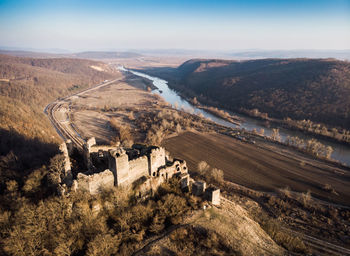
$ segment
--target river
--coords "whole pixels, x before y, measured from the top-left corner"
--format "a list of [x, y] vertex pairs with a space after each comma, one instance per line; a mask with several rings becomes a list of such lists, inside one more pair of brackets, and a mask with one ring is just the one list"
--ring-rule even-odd
[[[228, 127], [237, 128], [243, 128], [249, 131], [256, 130], [264, 129], [266, 136], [270, 136], [273, 128], [279, 128], [279, 133], [283, 142], [289, 136], [297, 136], [302, 139], [306, 140], [314, 138], [314, 136], [297, 131], [290, 130], [283, 128], [279, 127], [275, 124], [272, 124], [268, 127], [265, 126], [263, 121], [238, 114], [234, 113], [228, 112], [242, 119], [241, 125], [238, 126], [212, 114], [202, 109], [196, 107], [183, 98], [175, 91], [169, 88], [166, 80], [165, 80], [142, 73], [126, 69], [123, 66], [118, 68], [123, 71], [128, 71], [135, 75], [151, 80], [157, 89], [153, 90], [152, 92], [159, 95], [164, 98], [164, 100], [171, 104], [174, 107], [181, 109], [181, 108], [188, 112], [197, 114], [201, 113], [204, 117], [208, 118], [217, 123]], [[317, 138], [318, 141], [325, 145], [331, 146], [334, 150], [331, 156], [332, 158], [345, 164], [350, 166], [350, 146], [335, 142]]]

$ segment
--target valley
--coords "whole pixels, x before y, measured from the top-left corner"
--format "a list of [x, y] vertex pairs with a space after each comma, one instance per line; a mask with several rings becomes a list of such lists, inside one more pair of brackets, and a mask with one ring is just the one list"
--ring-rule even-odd
[[350, 256], [350, 2], [342, 0], [330, 1], [198, 1], [122, 1], [2, 0], [0, 7], [0, 255], [9, 256], [244, 256]]
[[[204, 161], [214, 169], [219, 169], [223, 171], [225, 181], [211, 181], [222, 190], [223, 203], [221, 207], [211, 209], [203, 215], [197, 204], [185, 217], [184, 225], [176, 226], [171, 225], [157, 236], [146, 236], [148, 240], [138, 245], [133, 244], [135, 252], [150, 254], [155, 250], [165, 250], [182, 251], [173, 244], [175, 240], [184, 243], [178, 232], [197, 232], [203, 228], [208, 232], [216, 232], [222, 242], [216, 245], [239, 255], [243, 252], [239, 236], [230, 241], [227, 228], [216, 230], [212, 227], [232, 221], [248, 232], [253, 232], [253, 237], [248, 238], [250, 245], [250, 253], [266, 254], [266, 250], [271, 250], [278, 255], [283, 255], [286, 249], [290, 252], [309, 252], [310, 248], [321, 255], [338, 255], [339, 249], [347, 247], [349, 203], [350, 195], [349, 187], [350, 177], [348, 168], [332, 162], [320, 160], [291, 148], [249, 131], [240, 130], [235, 124], [227, 123], [214, 113], [210, 114], [204, 110], [192, 111], [188, 102], [178, 97], [167, 103], [167, 89], [161, 87], [162, 83], [124, 71], [116, 70], [117, 62], [106, 68], [112, 71], [113, 76], [90, 87], [80, 88], [78, 92], [60, 98], [47, 105], [45, 111], [53, 125], [64, 140], [70, 139], [77, 149], [81, 149], [84, 143], [91, 137], [95, 137], [98, 144], [119, 145], [127, 147], [135, 143], [164, 146], [173, 157], [186, 160], [191, 176], [197, 179], [207, 179], [199, 170], [198, 164]], [[73, 169], [80, 171], [85, 168], [75, 154], [72, 159]], [[292, 239], [294, 232], [305, 233], [305, 227], [311, 230], [308, 237], [302, 235], [298, 238]], [[323, 238], [317, 233], [317, 229], [322, 229], [327, 238]], [[237, 217], [237, 211], [244, 214], [246, 222]], [[327, 241], [329, 245], [320, 248], [319, 241]], [[186, 243], [189, 249], [193, 240], [189, 239]], [[312, 218], [312, 222], [305, 224], [308, 218]], [[98, 72], [104, 72], [95, 68], [90, 68]], [[254, 246], [263, 243], [262, 247]], [[178, 100], [179, 106], [174, 105]]]
[[[66, 99], [65, 103], [69, 108], [68, 117], [77, 134], [85, 140], [93, 135], [101, 143], [113, 143], [119, 140], [122, 144], [139, 143], [160, 143], [175, 157], [186, 160], [192, 174], [196, 175], [199, 162], [206, 161], [209, 165], [223, 170], [227, 184], [222, 187], [224, 194], [229, 198], [237, 193], [252, 198], [264, 206], [269, 198], [279, 198], [281, 192], [287, 188], [293, 196], [290, 200], [297, 200], [307, 193], [311, 193], [312, 203], [330, 210], [334, 207], [340, 211], [349, 207], [350, 193], [350, 183], [349, 169], [331, 163], [318, 160], [285, 146], [274, 143], [248, 132], [244, 133], [240, 136], [252, 138], [256, 144], [251, 144], [230, 136], [228, 131], [237, 132], [237, 128], [230, 128], [214, 123], [210, 120], [199, 118], [182, 110], [175, 110], [167, 103], [163, 99], [161, 94], [153, 94], [147, 91], [150, 82], [139, 77], [128, 73], [123, 73], [123, 78], [119, 81], [115, 81], [91, 91], [87, 91]], [[187, 116], [187, 120], [192, 120], [186, 124], [179, 121], [180, 129], [176, 129], [171, 126], [161, 122], [159, 128], [153, 127], [156, 139], [140, 127], [149, 122], [153, 125], [157, 124], [155, 117], [171, 122], [176, 115], [178, 120], [183, 115]], [[286, 227], [290, 226], [300, 232], [300, 225], [297, 218], [287, 215], [281, 219]], [[329, 242], [342, 246], [337, 235], [331, 236]], [[121, 127], [127, 128], [129, 135], [124, 138], [120, 132]], [[241, 189], [232, 189], [230, 184], [237, 184]], [[332, 232], [335, 227], [331, 225], [325, 228]], [[312, 236], [321, 239], [315, 231]], [[337, 250], [329, 249], [335, 256]], [[247, 191], [255, 191], [253, 197]], [[315, 223], [316, 227], [321, 227], [322, 223]], [[340, 222], [347, 221], [342, 215]], [[153, 113], [150, 119], [143, 119]], [[310, 246], [320, 247], [312, 242]], [[322, 216], [321, 212], [314, 216]], [[348, 230], [344, 228], [345, 235]], [[295, 206], [297, 210], [301, 206]], [[247, 211], [251, 210], [249, 205]]]

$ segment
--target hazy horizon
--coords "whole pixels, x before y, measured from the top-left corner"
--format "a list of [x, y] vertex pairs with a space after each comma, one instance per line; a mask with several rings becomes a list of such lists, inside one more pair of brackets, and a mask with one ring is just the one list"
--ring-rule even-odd
[[341, 50], [348, 49], [350, 44], [350, 1], [345, 0], [327, 1], [220, 1], [168, 1], [164, 2], [156, 0], [150, 1], [77, 1], [29, 1], [25, 0], [13, 1], [0, 1], [0, 31], [2, 35], [0, 42], [0, 46], [41, 49], [64, 49], [73, 51], [120, 49], [173, 49], [212, 50], [219, 51], [256, 49], [271, 50]]
[[311, 52], [343, 52], [350, 53], [350, 47], [342, 49], [266, 49], [262, 48], [232, 49], [223, 50], [207, 49], [181, 48], [92, 48], [94, 49], [88, 48], [73, 49], [63, 48], [34, 48], [23, 46], [15, 47], [7, 45], [0, 45], [0, 50], [7, 51], [22, 51], [44, 53], [52, 53], [63, 54], [65, 53], [70, 54], [86, 52], [121, 52], [150, 53], [154, 52], [163, 53], [172, 53], [178, 51], [178, 52], [197, 53], [207, 52], [208, 53], [220, 53], [224, 54], [233, 53], [258, 52]]

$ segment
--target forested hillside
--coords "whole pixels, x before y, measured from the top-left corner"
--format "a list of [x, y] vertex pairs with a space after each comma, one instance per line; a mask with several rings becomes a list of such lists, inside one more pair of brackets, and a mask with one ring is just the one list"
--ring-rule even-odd
[[170, 81], [169, 85], [189, 97], [195, 97], [204, 103], [212, 104], [236, 111], [242, 111], [242, 109], [257, 109], [261, 112], [267, 112], [269, 116], [282, 119], [288, 117], [299, 120], [306, 119], [348, 129], [350, 128], [350, 63], [331, 59], [265, 59], [246, 61], [206, 60], [190, 60], [184, 63], [174, 70], [165, 70], [151, 71], [153, 74], [157, 73]]
[[[85, 60], [69, 59], [44, 59], [22, 58], [5, 55], [0, 55], [0, 92], [1, 102], [0, 109], [1, 117], [0, 128], [7, 130], [11, 129], [21, 134], [31, 138], [38, 137], [43, 137], [44, 140], [48, 140], [52, 136], [56, 136], [55, 133], [48, 135], [49, 122], [43, 113], [43, 108], [50, 102], [58, 97], [63, 96], [78, 90], [92, 85], [113, 77], [112, 71], [103, 63]], [[96, 67], [100, 67], [102, 71], [96, 70]], [[51, 127], [49, 130], [54, 131]]]
[[[106, 64], [99, 62], [85, 60], [67, 59], [44, 59], [22, 58], [4, 55], [0, 55], [0, 179], [0, 193], [2, 193], [6, 186], [6, 182], [13, 180], [21, 184], [26, 175], [30, 173], [36, 168], [48, 163], [49, 159], [57, 153], [58, 135], [43, 112], [45, 106], [55, 99], [117, 76]], [[95, 70], [99, 68], [104, 71]]]

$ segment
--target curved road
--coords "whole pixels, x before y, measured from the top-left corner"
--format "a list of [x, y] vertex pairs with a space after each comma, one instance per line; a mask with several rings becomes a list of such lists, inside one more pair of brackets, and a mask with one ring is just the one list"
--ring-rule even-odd
[[[79, 134], [75, 129], [73, 125], [69, 119], [69, 101], [71, 97], [75, 96], [79, 96], [87, 92], [92, 91], [111, 84], [122, 79], [122, 77], [116, 79], [98, 84], [93, 87], [87, 89], [75, 94], [62, 98], [60, 98], [49, 104], [45, 107], [44, 112], [48, 117], [57, 132], [62, 138], [65, 141], [69, 139], [74, 143], [76, 147], [80, 150], [83, 148], [85, 141]], [[350, 250], [346, 248], [333, 244], [327, 242], [298, 232], [294, 230], [283, 228], [287, 232], [293, 235], [300, 237], [304, 242], [307, 246], [311, 248], [319, 254], [317, 255], [350, 255]], [[228, 199], [221, 197], [225, 201], [231, 202]]]
[[44, 112], [48, 117], [54, 127], [59, 135], [61, 136], [64, 141], [68, 140], [68, 139], [72, 141], [79, 150], [81, 150], [85, 141], [79, 134], [75, 129], [73, 125], [69, 119], [69, 111], [70, 107], [69, 104], [69, 100], [74, 96], [79, 96], [87, 92], [92, 91], [111, 84], [122, 79], [123, 78], [118, 78], [113, 80], [104, 82], [96, 85], [92, 87], [69, 96], [62, 98], [60, 98], [49, 104], [45, 107]]

